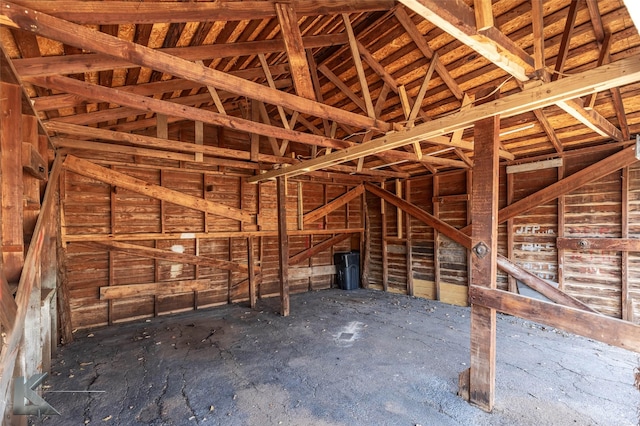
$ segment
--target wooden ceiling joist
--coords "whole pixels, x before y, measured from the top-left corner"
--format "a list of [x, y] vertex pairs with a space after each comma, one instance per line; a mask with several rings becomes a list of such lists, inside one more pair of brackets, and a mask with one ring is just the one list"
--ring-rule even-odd
[[[107, 3], [98, 1], [62, 0], [18, 0], [14, 2], [78, 24], [134, 24], [175, 23], [213, 21], [235, 21], [274, 18], [276, 14], [275, 5], [281, 1], [203, 2], [198, 3], [174, 1], [150, 2], [111, 1]], [[294, 5], [298, 15], [332, 15], [342, 13], [354, 13], [387, 10], [394, 6], [394, 2], [390, 0], [327, 0], [320, 2], [313, 0], [297, 0]]]
[[87, 28], [10, 2], [2, 1], [0, 5], [0, 23], [8, 26], [25, 30], [91, 51], [98, 52], [130, 61], [136, 64], [200, 83], [206, 86], [210, 85], [233, 93], [276, 105], [283, 106], [318, 117], [324, 117], [358, 127], [379, 130], [384, 132], [390, 130], [390, 125], [380, 121], [345, 111], [301, 97], [269, 88], [198, 64]]
[[571, 99], [618, 86], [640, 81], [640, 59], [637, 54], [626, 59], [580, 73], [540, 87], [535, 87], [510, 95], [498, 100], [422, 124], [402, 132], [390, 133], [383, 137], [318, 158], [306, 161], [283, 170], [273, 170], [247, 180], [253, 183], [278, 176], [302, 174], [309, 171], [321, 169], [325, 167], [410, 144], [416, 141], [426, 140], [472, 126], [476, 120], [498, 114], [505, 118], [554, 104], [561, 101]]

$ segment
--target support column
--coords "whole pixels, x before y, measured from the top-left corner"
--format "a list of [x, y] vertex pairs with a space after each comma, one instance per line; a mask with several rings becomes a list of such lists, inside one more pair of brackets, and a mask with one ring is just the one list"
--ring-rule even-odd
[[[475, 122], [474, 131], [474, 167], [472, 189], [472, 264], [470, 281], [472, 285], [494, 289], [496, 288], [497, 267], [498, 214], [499, 156], [499, 117], [495, 116]], [[491, 411], [493, 407], [495, 388], [496, 333], [496, 310], [472, 304], [471, 309], [471, 352], [469, 401], [486, 411]], [[486, 95], [479, 94], [479, 99]]]
[[288, 271], [288, 254], [289, 256], [286, 211], [286, 181], [284, 177], [278, 177], [277, 180], [278, 235], [279, 249], [279, 260], [281, 315], [285, 317], [289, 315], [289, 294]]
[[22, 110], [21, 99], [22, 93], [19, 85], [0, 82], [0, 151], [1, 221], [2, 263], [4, 273], [9, 283], [17, 283], [20, 278], [24, 262], [23, 207], [23, 177], [22, 154]]

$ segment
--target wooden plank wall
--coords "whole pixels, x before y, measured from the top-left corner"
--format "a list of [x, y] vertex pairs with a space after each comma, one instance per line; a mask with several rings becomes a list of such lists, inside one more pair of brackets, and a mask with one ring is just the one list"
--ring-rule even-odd
[[[632, 251], [625, 255], [619, 251], [557, 249], [557, 237], [580, 238], [624, 238], [622, 222], [623, 172], [618, 171], [565, 195], [562, 201], [554, 200], [532, 209], [499, 226], [499, 252], [530, 272], [557, 285], [563, 290], [604, 314], [618, 318], [622, 317], [623, 262], [627, 262], [627, 283], [633, 321], [640, 322], [640, 254]], [[418, 220], [410, 218], [410, 263], [415, 296], [465, 305], [468, 282], [468, 260], [466, 250]], [[370, 288], [408, 294], [407, 275], [400, 277], [406, 264], [406, 239], [397, 238], [397, 210], [388, 204], [382, 209], [380, 199], [367, 193], [367, 250], [369, 258], [365, 272]], [[412, 178], [409, 195], [403, 194], [404, 198], [456, 228], [463, 228], [467, 223], [467, 190], [469, 178], [464, 170]], [[564, 168], [553, 168], [512, 174], [507, 177], [505, 167], [501, 167], [499, 208], [519, 200], [616, 152], [601, 151], [567, 154]], [[628, 238], [640, 238], [640, 165], [629, 168], [628, 191]], [[497, 280], [497, 288], [505, 291], [509, 288], [507, 275], [500, 271]], [[395, 183], [389, 182], [384, 188], [395, 193]]]
[[[126, 243], [188, 255], [198, 255], [247, 265], [248, 260], [247, 235], [256, 235], [254, 249], [256, 265], [260, 267], [259, 298], [278, 295], [278, 259], [276, 190], [274, 181], [253, 185], [244, 183], [242, 176], [226, 172], [181, 169], [179, 163], [172, 167], [124, 165], [134, 158], [109, 158], [119, 163], [110, 167], [121, 173], [186, 194], [259, 215], [258, 224], [242, 224], [235, 220], [194, 210], [118, 188], [65, 170], [61, 178], [61, 208], [64, 219], [62, 232], [66, 247], [64, 260], [71, 303], [71, 321], [74, 328], [90, 327], [223, 304], [249, 301], [247, 272], [223, 270], [209, 265], [194, 265], [118, 252], [93, 243], [97, 241], [124, 239]], [[347, 251], [360, 246], [362, 222], [362, 202], [359, 196], [318, 220], [304, 224], [301, 216], [327, 203], [353, 188], [356, 184], [335, 184], [330, 181], [320, 182], [290, 180], [287, 185], [287, 225], [290, 235], [290, 257], [342, 232], [347, 228], [356, 229], [349, 238], [291, 267], [299, 278], [290, 279], [291, 293], [328, 288], [333, 284], [333, 274], [322, 269], [321, 274], [305, 276], [299, 269], [332, 264], [334, 251]], [[192, 282], [204, 279], [208, 284], [205, 290], [176, 292], [100, 300], [100, 288], [135, 284]], [[103, 163], [102, 157], [83, 154], [84, 158]]]

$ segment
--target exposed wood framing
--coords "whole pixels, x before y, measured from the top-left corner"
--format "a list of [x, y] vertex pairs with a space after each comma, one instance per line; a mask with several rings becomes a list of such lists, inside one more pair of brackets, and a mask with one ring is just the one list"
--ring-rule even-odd
[[444, 3], [437, 0], [401, 0], [400, 2], [451, 35], [472, 48], [511, 75], [522, 81], [529, 80], [528, 74], [532, 73], [534, 63], [531, 57], [503, 34], [494, 27], [481, 30], [476, 29], [474, 9], [461, 2], [450, 2]]
[[[152, 24], [157, 22], [170, 23], [178, 23], [202, 21], [234, 21], [271, 18], [276, 17], [275, 7], [281, 1], [250, 1], [223, 3], [200, 3], [190, 4], [148, 3], [133, 4], [127, 1], [116, 1], [106, 4], [76, 0], [19, 0], [14, 3], [37, 9], [48, 14], [80, 24]], [[392, 0], [341, 0], [319, 3], [314, 0], [296, 0], [295, 9], [298, 15], [328, 15], [347, 12], [351, 13], [387, 10], [395, 6]]]
[[69, 155], [65, 160], [64, 165], [65, 169], [100, 181], [138, 193], [186, 207], [237, 220], [244, 222], [255, 223], [255, 215], [244, 212], [238, 209], [222, 205], [200, 198], [178, 192], [158, 185], [150, 184], [142, 180], [126, 175], [122, 173], [113, 171], [97, 165], [89, 161], [85, 160]]
[[310, 223], [315, 221], [325, 216], [331, 212], [344, 205], [348, 203], [359, 196], [364, 192], [364, 188], [361, 184], [353, 189], [344, 194], [328, 203], [304, 215], [304, 223]]
[[279, 284], [281, 311], [281, 315], [285, 317], [289, 315], [290, 310], [289, 295], [289, 280], [288, 276], [289, 258], [289, 239], [287, 231], [286, 187], [287, 183], [285, 178], [278, 178], [276, 183], [277, 189], [277, 211], [278, 233], [279, 255]]
[[292, 5], [287, 3], [276, 3], [275, 7], [291, 69], [291, 73], [297, 94], [305, 98], [315, 100], [315, 94], [307, 61], [302, 38], [298, 24], [297, 14]]
[[[408, 214], [428, 225], [434, 228], [434, 230], [446, 236], [466, 248], [471, 249], [471, 237], [418, 207], [415, 205], [397, 197], [388, 191], [369, 183], [365, 183], [365, 189], [374, 194], [400, 208]], [[565, 293], [560, 291], [545, 281], [535, 275], [530, 273], [502, 256], [498, 255], [497, 260], [498, 267], [507, 273], [512, 274], [530, 287], [541, 293], [552, 301], [585, 310], [594, 311], [592, 309], [580, 301]]]
[[322, 252], [347, 239], [351, 238], [352, 234], [339, 234], [323, 241], [309, 248], [304, 250], [289, 258], [288, 263], [290, 265], [295, 265], [308, 259], [309, 259], [317, 254]]
[[322, 116], [355, 126], [386, 131], [390, 129], [388, 123], [355, 114], [274, 89], [221, 72], [132, 42], [127, 41], [27, 8], [3, 0], [0, 5], [3, 15], [2, 24], [25, 30], [91, 51], [98, 52], [128, 60], [136, 64], [201, 83], [205, 86], [209, 85], [257, 100], [282, 106], [315, 116]]
[[391, 133], [377, 139], [314, 159], [304, 161], [285, 169], [271, 171], [247, 180], [253, 183], [284, 175], [295, 175], [319, 169], [383, 151], [410, 144], [415, 141], [426, 140], [469, 127], [477, 120], [495, 115], [505, 118], [594, 92], [634, 82], [640, 80], [640, 60], [634, 56], [611, 64], [586, 71], [540, 87], [530, 88], [484, 105], [479, 106], [419, 125], [402, 132]]
[[528, 320], [545, 324], [625, 349], [638, 352], [640, 345], [640, 326], [621, 320], [573, 308], [545, 302], [495, 289], [488, 289], [472, 285], [470, 289], [470, 296], [472, 303], [492, 308], [498, 311], [523, 318]]
[[210, 285], [209, 280], [184, 280], [180, 281], [173, 281], [135, 284], [100, 287], [100, 300], [107, 300], [148, 296], [165, 296], [191, 292], [207, 290]]
[[[471, 219], [474, 224], [471, 240], [472, 249], [470, 282], [473, 286], [492, 289], [496, 289], [497, 268], [498, 230], [497, 214], [498, 210], [499, 164], [498, 150], [499, 144], [500, 122], [499, 115], [476, 122], [474, 126], [474, 139], [475, 143], [474, 168], [471, 197], [472, 208]], [[496, 341], [497, 318], [495, 309], [472, 303], [470, 316], [471, 328], [471, 352], [469, 401], [486, 411], [492, 411], [495, 395]], [[488, 102], [498, 96], [491, 97], [483, 101]]]

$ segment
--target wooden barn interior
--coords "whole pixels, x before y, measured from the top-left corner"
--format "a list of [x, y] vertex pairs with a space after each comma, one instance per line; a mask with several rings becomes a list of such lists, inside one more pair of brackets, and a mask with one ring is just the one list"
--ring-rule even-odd
[[337, 264], [334, 254], [349, 252], [357, 259], [357, 286], [471, 307], [471, 362], [459, 381], [470, 402], [490, 412], [494, 402], [497, 311], [539, 322], [633, 351], [640, 351], [640, 142], [640, 40], [634, 0], [354, 0], [146, 1], [0, 0], [0, 157], [2, 278], [0, 288], [2, 347], [0, 358], [0, 413], [10, 421], [13, 378], [48, 371], [55, 346], [72, 342], [74, 331], [232, 303], [255, 305], [260, 298], [279, 297], [282, 315], [305, 307], [289, 304], [289, 294], [335, 288], [340, 279], [354, 285], [349, 267]]

